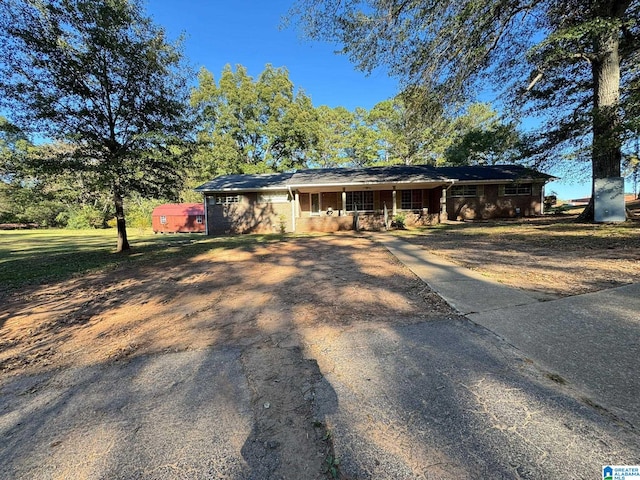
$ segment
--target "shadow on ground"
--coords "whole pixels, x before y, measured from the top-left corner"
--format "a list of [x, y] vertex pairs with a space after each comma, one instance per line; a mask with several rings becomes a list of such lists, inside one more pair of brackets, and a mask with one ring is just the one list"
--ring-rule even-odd
[[111, 271], [33, 289], [3, 307], [0, 358], [6, 374], [0, 385], [0, 432], [7, 440], [0, 448], [0, 476], [15, 478], [46, 478], [68, 473], [90, 478], [195, 478], [262, 479], [367, 478], [478, 478], [478, 472], [493, 478], [532, 478], [550, 477], [592, 478], [604, 463], [630, 463], [639, 453], [637, 435], [575, 399], [575, 392], [555, 384], [496, 337], [461, 318], [381, 247], [353, 234], [197, 250], [196, 254], [162, 258], [152, 265], [121, 266]]

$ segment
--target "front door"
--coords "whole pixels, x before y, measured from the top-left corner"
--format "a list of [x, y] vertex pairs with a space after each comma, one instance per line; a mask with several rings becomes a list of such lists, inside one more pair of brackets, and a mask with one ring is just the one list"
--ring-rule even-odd
[[311, 196], [311, 214], [314, 215], [319, 215], [320, 211], [320, 194], [318, 193], [312, 193]]

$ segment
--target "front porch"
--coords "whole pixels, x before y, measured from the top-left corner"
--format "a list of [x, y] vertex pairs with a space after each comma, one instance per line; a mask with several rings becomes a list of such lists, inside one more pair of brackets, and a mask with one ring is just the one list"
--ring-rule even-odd
[[[320, 232], [324, 232], [328, 233], [332, 232], [356, 230], [375, 231], [382, 231], [393, 227], [394, 217], [388, 214], [386, 224], [384, 213], [376, 212], [377, 213], [358, 212], [335, 216], [315, 216], [301, 217], [296, 219], [296, 232], [305, 233]], [[404, 224], [408, 226], [425, 226], [440, 223], [440, 214], [430, 214], [425, 211], [420, 213], [408, 212], [401, 211], [396, 214], [404, 216]]]
[[318, 189], [296, 190], [293, 194], [295, 225], [295, 232], [332, 232], [352, 230], [380, 231], [391, 227], [395, 218], [402, 217], [404, 224], [408, 226], [419, 225], [431, 225], [439, 222], [446, 206], [445, 191], [441, 183], [436, 185], [415, 185], [421, 188], [397, 189], [388, 187], [370, 187], [360, 190], [343, 188], [342, 191], [325, 191]]

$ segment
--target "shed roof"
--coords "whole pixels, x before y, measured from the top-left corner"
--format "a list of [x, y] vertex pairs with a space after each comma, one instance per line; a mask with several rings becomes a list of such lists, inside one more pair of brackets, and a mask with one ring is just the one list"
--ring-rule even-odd
[[152, 216], [167, 215], [178, 215], [189, 216], [204, 215], [204, 205], [201, 203], [183, 203], [181, 204], [164, 204], [157, 207], [152, 211]]

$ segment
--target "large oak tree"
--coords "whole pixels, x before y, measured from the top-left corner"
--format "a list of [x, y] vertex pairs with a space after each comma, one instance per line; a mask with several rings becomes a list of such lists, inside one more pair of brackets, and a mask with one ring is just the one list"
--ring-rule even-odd
[[0, 4], [0, 101], [12, 120], [37, 139], [62, 142], [71, 148], [50, 150], [65, 153], [52, 155], [39, 165], [51, 171], [87, 171], [97, 183], [91, 187], [109, 191], [114, 201], [118, 231], [118, 251], [129, 249], [122, 199], [129, 193], [138, 192], [144, 195], [165, 195], [178, 188], [181, 182], [180, 167], [185, 151], [177, 147], [186, 139], [189, 124], [186, 120], [189, 93], [180, 46], [168, 42], [164, 31], [145, 16], [139, 0], [3, 0]]
[[570, 152], [591, 159], [593, 179], [619, 176], [623, 145], [637, 106], [640, 72], [640, 0], [303, 0], [299, 0], [292, 14], [302, 25], [309, 37], [337, 42], [359, 68], [367, 72], [384, 65], [391, 74], [401, 77], [407, 85], [419, 85], [449, 103], [472, 98], [476, 91], [487, 82], [506, 93], [520, 112], [541, 114], [547, 121], [532, 141], [530, 153], [537, 158]]

